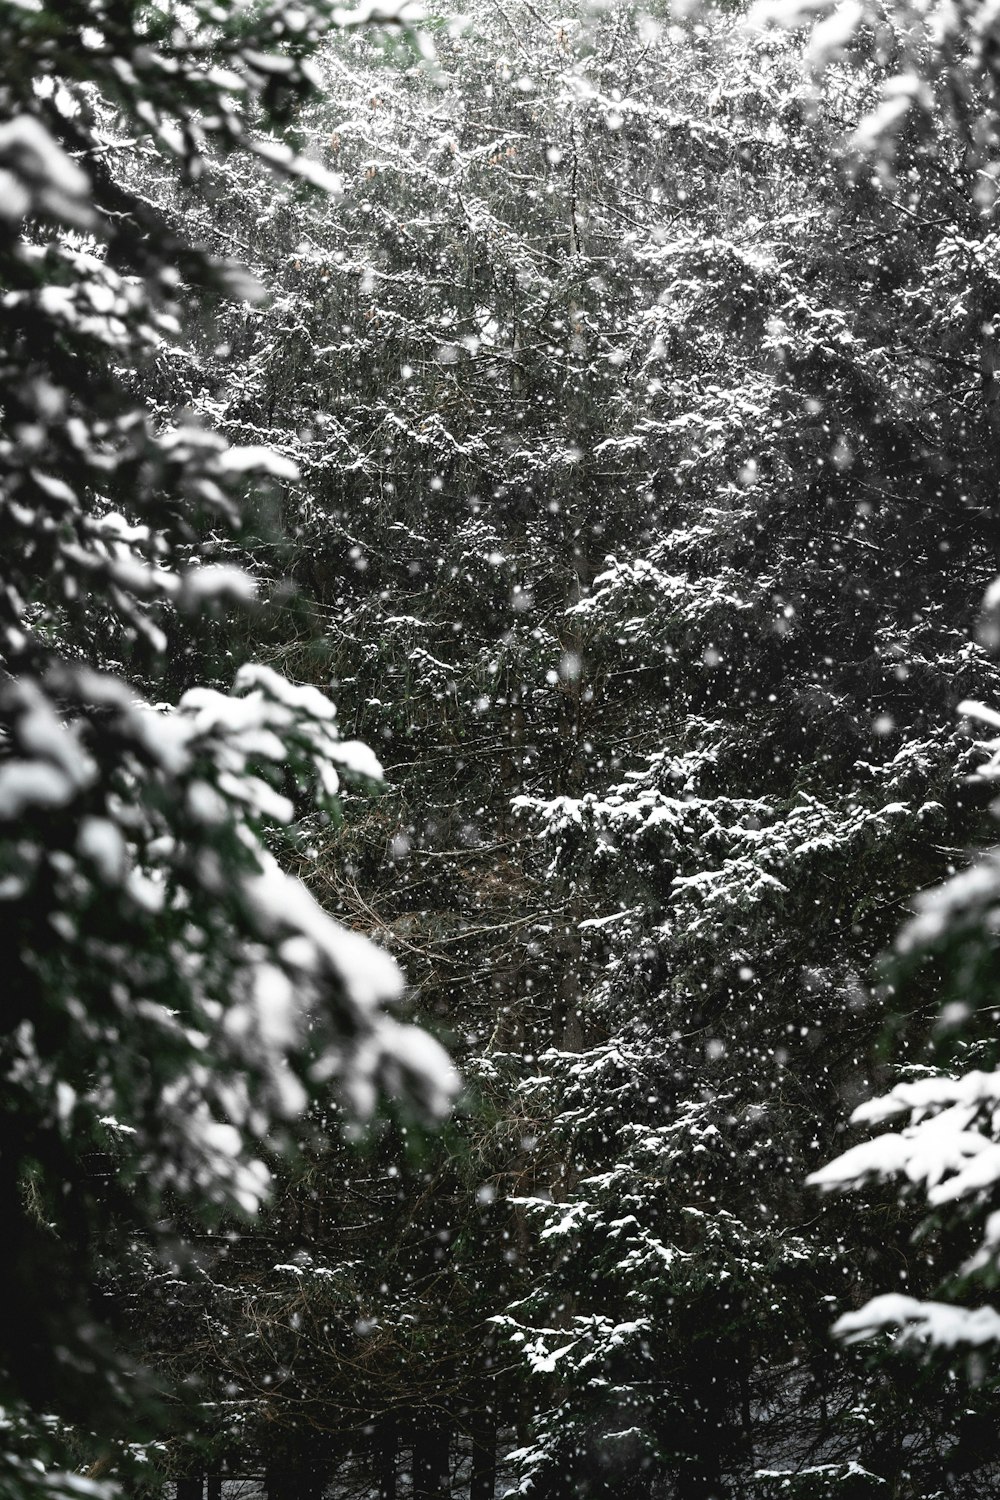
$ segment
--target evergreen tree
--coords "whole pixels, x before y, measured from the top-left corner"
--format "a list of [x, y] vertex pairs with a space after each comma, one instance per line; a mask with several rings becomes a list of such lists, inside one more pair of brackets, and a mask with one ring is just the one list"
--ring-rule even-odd
[[[414, 1161], [391, 1124], [368, 1163], [328, 1152], [291, 1186], [261, 1235], [209, 1256], [202, 1293], [179, 1311], [163, 1357], [177, 1370], [198, 1343], [217, 1449], [262, 1464], [274, 1495], [351, 1482], [388, 1496], [407, 1469], [421, 1495], [494, 1489], [493, 1445], [509, 1450], [500, 1472], [526, 1495], [907, 1494], [990, 1494], [992, 1396], [937, 1368], [872, 1371], [827, 1343], [828, 1310], [891, 1279], [919, 1298], [943, 1259], [932, 1244], [896, 1251], [913, 1218], [886, 1195], [864, 1216], [804, 1194], [803, 1176], [833, 1151], [842, 1109], [869, 1087], [872, 1045], [897, 1004], [872, 978], [911, 889], [937, 879], [986, 826], [983, 795], [962, 780], [976, 757], [951, 712], [964, 697], [995, 697], [996, 671], [968, 630], [994, 561], [991, 237], [974, 198], [976, 162], [956, 134], [897, 117], [895, 167], [877, 174], [848, 146], [845, 130], [878, 110], [895, 58], [860, 32], [855, 67], [836, 62], [818, 92], [781, 34], [745, 35], [741, 18], [705, 15], [662, 27], [622, 11], [557, 15], [535, 7], [482, 11], [438, 38], [439, 74], [387, 69], [364, 34], [346, 39], [322, 59], [338, 110], [311, 116], [309, 154], [343, 177], [336, 212], [263, 196], [260, 173], [234, 161], [217, 178], [216, 250], [240, 243], [275, 296], [173, 374], [236, 442], [267, 434], [305, 473], [304, 503], [275, 506], [253, 567], [264, 578], [290, 564], [326, 634], [325, 651], [301, 640], [292, 608], [268, 645], [304, 679], [334, 678], [351, 731], [380, 739], [390, 787], [343, 831], [316, 833], [315, 887], [404, 957], [427, 1013], [450, 1027], [476, 1102], [437, 1155]], [[920, 1069], [919, 1018], [934, 1002], [925, 976], [898, 1044], [904, 1070]]]
[[[912, 1431], [913, 1391], [901, 1373], [887, 1400], [823, 1351], [816, 1309], [843, 1291], [842, 1273], [877, 1257], [876, 1230], [827, 1217], [822, 1236], [795, 1231], [815, 1216], [798, 1189], [845, 1091], [854, 1091], [880, 1019], [866, 984], [905, 893], [946, 867], [950, 848], [977, 833], [976, 801], [958, 783], [967, 743], [946, 721], [968, 683], [994, 679], [983, 654], [965, 639], [974, 599], [991, 571], [996, 508], [986, 457], [993, 441], [990, 397], [981, 395], [979, 341], [990, 290], [979, 284], [958, 318], [941, 315], [940, 284], [953, 285], [956, 241], [977, 243], [983, 227], [965, 195], [959, 151], [915, 133], [897, 144], [897, 194], [833, 164], [832, 118], [866, 108], [867, 77], [839, 74], [822, 102], [785, 70], [785, 110], [765, 113], [766, 175], [758, 142], [733, 139], [744, 225], [651, 248], [665, 285], [655, 328], [671, 362], [669, 395], [656, 393], [650, 423], [668, 457], [664, 532], [640, 556], [614, 556], [575, 609], [588, 659], [622, 649], [626, 661], [661, 673], [661, 750], [597, 792], [524, 801], [546, 837], [554, 873], [586, 892], [583, 1046], [553, 1050], [522, 1088], [530, 1112], [550, 1119], [569, 1169], [553, 1204], [533, 1203], [551, 1270], [502, 1321], [536, 1373], [545, 1410], [521, 1455], [525, 1494], [645, 1492], [653, 1481], [680, 1495], [725, 1493], [738, 1482], [877, 1490], [887, 1480], [923, 1494], [962, 1426], [958, 1403], [939, 1382], [940, 1424]], [[728, 89], [737, 128], [753, 115], [746, 96], [794, 62], [747, 42]], [[864, 1399], [869, 1431], [859, 1440], [829, 1418]], [[917, 1257], [900, 1274], [927, 1285], [934, 1257]], [[805, 206], [791, 204], [808, 175], [817, 184]], [[754, 213], [755, 179], [772, 200]]]
[[[997, 899], [996, 856], [992, 850], [977, 861], [950, 868], [951, 880], [916, 897], [916, 914], [901, 928], [887, 973], [900, 1006], [929, 986], [938, 1004], [918, 1010], [915, 1029], [925, 1048], [919, 1073], [855, 1109], [853, 1119], [872, 1126], [890, 1122], [897, 1128], [850, 1149], [812, 1174], [811, 1181], [825, 1190], [898, 1179], [906, 1198], [923, 1201], [914, 1240], [928, 1246], [938, 1273], [913, 1295], [886, 1291], [841, 1316], [834, 1329], [849, 1342], [890, 1333], [892, 1346], [930, 1359], [957, 1348], [966, 1352], [997, 1342], [1000, 1320], [991, 1305], [967, 1308], [954, 1300], [996, 1285], [996, 1263], [995, 1038], [983, 1032], [980, 1017], [996, 1018], [995, 908]], [[861, 8], [851, 29], [877, 21], [874, 38], [891, 54], [894, 70], [883, 90], [886, 101], [867, 123], [863, 136], [884, 182], [898, 183], [901, 151], [944, 119], [964, 170], [955, 176], [968, 204], [969, 228], [940, 248], [937, 258], [940, 289], [970, 320], [966, 366], [979, 371], [989, 428], [982, 445], [985, 458], [995, 443], [995, 329], [997, 289], [990, 250], [996, 239], [997, 65], [995, 25], [989, 16], [964, 7], [936, 16], [933, 30], [919, 23], [906, 7], [895, 7], [877, 19]], [[977, 633], [982, 644], [995, 650], [997, 585], [993, 582], [987, 591]], [[956, 1443], [955, 1465], [967, 1465], [969, 1449], [995, 1452], [987, 1430], [976, 1429]], [[970, 723], [998, 727], [995, 710], [971, 701], [956, 706]], [[988, 785], [997, 772], [994, 740], [976, 747], [994, 757], [977, 768], [972, 784]], [[966, 1363], [974, 1379], [982, 1373], [974, 1362]]]
[[242, 666], [230, 693], [190, 683], [177, 703], [152, 705], [139, 690], [160, 676], [169, 620], [248, 604], [253, 581], [218, 561], [223, 536], [236, 531], [247, 486], [286, 486], [295, 466], [262, 445], [232, 446], [189, 413], [158, 419], [134, 392], [134, 373], [178, 344], [180, 308], [194, 286], [240, 299], [255, 292], [252, 277], [177, 234], [117, 167], [122, 153], [153, 150], [194, 182], [211, 149], [246, 149], [287, 176], [327, 186], [324, 172], [269, 135], [314, 83], [308, 60], [331, 21], [324, 5], [246, 15], [195, 4], [177, 12], [94, 2], [53, 9], [0, 6], [0, 124], [3, 438], [0, 442], [2, 531], [0, 857], [9, 978], [0, 1036], [3, 1095], [0, 1196], [6, 1226], [0, 1263], [7, 1301], [0, 1388], [5, 1410], [4, 1494], [82, 1494], [88, 1483], [66, 1473], [65, 1423], [75, 1423], [84, 1457], [110, 1438], [148, 1438], [157, 1410], [155, 1383], [138, 1379], [105, 1280], [134, 1237], [171, 1246], [173, 1215], [253, 1214], [269, 1189], [267, 1158], [289, 1149], [308, 1101], [339, 1096], [342, 1108], [366, 1115], [378, 1087], [405, 1092], [431, 1112], [443, 1109], [454, 1085], [438, 1045], [385, 1012], [403, 985], [393, 961], [360, 936], [338, 925], [284, 865], [297, 808], [336, 809], [340, 780], [370, 784], [381, 771], [367, 747], [339, 737], [330, 701], [264, 667]]

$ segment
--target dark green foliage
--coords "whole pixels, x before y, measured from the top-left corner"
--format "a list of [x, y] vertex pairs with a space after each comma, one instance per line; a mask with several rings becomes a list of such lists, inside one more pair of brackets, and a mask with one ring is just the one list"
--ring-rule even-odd
[[231, 447], [190, 411], [153, 412], [136, 392], [137, 378], [181, 339], [179, 287], [240, 298], [260, 292], [248, 273], [193, 243], [129, 178], [130, 153], [166, 152], [192, 183], [204, 172], [211, 143], [278, 164], [284, 177], [325, 182], [318, 168], [250, 127], [276, 128], [314, 83], [307, 59], [332, 21], [324, 5], [250, 13], [197, 4], [179, 9], [91, 3], [53, 7], [0, 5], [0, 548], [3, 558], [0, 598], [0, 893], [6, 969], [0, 1036], [0, 1210], [4, 1223], [0, 1270], [7, 1305], [0, 1391], [11, 1441], [0, 1461], [3, 1495], [96, 1493], [90, 1482], [59, 1469], [71, 1460], [107, 1472], [106, 1444], [146, 1442], [163, 1413], [158, 1379], [139, 1375], [109, 1278], [144, 1247], [177, 1258], [174, 1215], [252, 1214], [269, 1188], [265, 1158], [291, 1148], [290, 1125], [318, 1095], [365, 1114], [383, 1084], [441, 1108], [449, 1091], [436, 1044], [385, 1016], [383, 1007], [403, 986], [392, 960], [334, 922], [274, 856], [291, 848], [296, 798], [326, 817], [335, 810], [340, 775], [367, 786], [381, 775], [372, 752], [338, 737], [333, 706], [317, 690], [291, 685], [268, 668], [242, 667], [231, 693], [189, 686], [180, 704], [144, 702], [139, 686], [164, 688], [165, 623], [181, 642], [186, 619], [210, 619], [253, 598], [253, 580], [235, 567], [209, 567], [238, 530], [242, 495], [256, 479], [287, 485], [295, 466], [263, 446]]
[[[909, 1242], [920, 1217], [884, 1190], [864, 1208], [816, 1200], [802, 1180], [840, 1145], [840, 1120], [875, 1082], [922, 1078], [936, 975], [917, 974], [892, 1071], [876, 1050], [898, 1000], [878, 963], [912, 897], [988, 837], [987, 792], [964, 779], [979, 756], [954, 711], [964, 698], [996, 696], [997, 668], [969, 630], [996, 563], [993, 228], [960, 136], [910, 120], [898, 130], [893, 171], [876, 172], [845, 140], [845, 123], [866, 117], [894, 63], [881, 42], [815, 90], [782, 37], [745, 34], [740, 18], [716, 15], [661, 26], [625, 11], [549, 14], [530, 6], [439, 29], [437, 70], [388, 71], [367, 37], [346, 38], [321, 57], [336, 105], [304, 116], [307, 154], [344, 181], [335, 207], [273, 192], [257, 164], [234, 158], [208, 171], [213, 213], [173, 186], [158, 193], [168, 223], [196, 222], [219, 255], [238, 244], [272, 294], [266, 308], [237, 307], [196, 351], [152, 363], [149, 387], [212, 418], [234, 442], [271, 442], [305, 477], [300, 501], [275, 491], [257, 506], [253, 568], [266, 587], [291, 567], [300, 601], [270, 617], [266, 650], [301, 679], [335, 685], [346, 723], [381, 747], [389, 786], [335, 830], [311, 823], [310, 886], [405, 959], [422, 1010], [448, 1029], [470, 1084], [466, 1110], [440, 1146], [410, 1155], [400, 1121], [387, 1118], [371, 1159], [328, 1148], [292, 1183], [259, 1234], [206, 1245], [200, 1281], [176, 1303], [169, 1276], [136, 1302], [164, 1367], [198, 1374], [213, 1461], [263, 1468], [274, 1496], [331, 1483], [390, 1490], [407, 1464], [426, 1494], [494, 1486], [489, 1457], [499, 1441], [502, 1479], [527, 1496], [985, 1495], [994, 1489], [993, 1392], [941, 1364], [881, 1366], [827, 1341], [833, 1311], [887, 1285], [925, 1299], [962, 1246], [964, 1226]], [[979, 982], [993, 973], [976, 908], [957, 956]], [[964, 109], [991, 86], [966, 68]], [[960, 108], [932, 68], [942, 118]], [[952, 968], [958, 924], [945, 933], [940, 968]]]
[[[967, 631], [995, 562], [996, 509], [979, 327], [990, 315], [988, 243], [952, 143], [914, 132], [899, 182], [880, 185], [840, 143], [841, 118], [867, 109], [879, 80], [845, 74], [819, 103], [781, 41], [746, 37], [729, 21], [665, 33], [618, 12], [599, 22], [521, 14], [439, 39], [440, 84], [383, 76], [360, 38], [326, 60], [341, 106], [317, 124], [313, 150], [344, 175], [345, 199], [325, 220], [270, 208], [267, 243], [241, 222], [274, 295], [269, 311], [233, 331], [240, 364], [217, 408], [234, 437], [274, 424], [308, 478], [293, 567], [326, 624], [328, 655], [308, 670], [333, 674], [351, 722], [386, 747], [388, 795], [335, 841], [321, 840], [316, 880], [405, 956], [425, 1008], [449, 1024], [476, 1093], [457, 1179], [453, 1145], [430, 1170], [433, 1192], [379, 1241], [378, 1265], [353, 1282], [366, 1325], [381, 1277], [379, 1333], [359, 1335], [341, 1312], [337, 1347], [305, 1355], [317, 1423], [349, 1432], [356, 1454], [391, 1420], [405, 1450], [441, 1406], [459, 1423], [487, 1399], [517, 1436], [510, 1466], [527, 1494], [714, 1493], [735, 1485], [841, 1487], [929, 1483], [954, 1438], [961, 1400], [931, 1380], [942, 1421], [901, 1451], [885, 1434], [912, 1431], [909, 1376], [871, 1376], [825, 1343], [831, 1310], [888, 1274], [912, 1289], [933, 1286], [938, 1254], [927, 1247], [886, 1259], [886, 1237], [910, 1225], [888, 1197], [864, 1216], [805, 1197], [801, 1180], [831, 1148], [844, 1101], [861, 1097], [892, 995], [875, 987], [875, 964], [912, 890], [934, 880], [985, 827], [984, 798], [961, 780], [974, 758], [952, 715], [962, 697], [992, 693], [997, 674]], [[357, 1259], [334, 1224], [312, 1255], [325, 1277]], [[489, 1221], [507, 1235], [505, 1262], [470, 1206], [476, 1182], [500, 1193]], [[275, 1394], [268, 1413], [294, 1427], [296, 1407]], [[434, 1245], [441, 1272], [426, 1282], [420, 1246]], [[226, 197], [251, 205], [257, 188], [247, 176]], [[494, 1346], [522, 1372], [493, 1376]], [[387, 1355], [356, 1375], [365, 1347]]]

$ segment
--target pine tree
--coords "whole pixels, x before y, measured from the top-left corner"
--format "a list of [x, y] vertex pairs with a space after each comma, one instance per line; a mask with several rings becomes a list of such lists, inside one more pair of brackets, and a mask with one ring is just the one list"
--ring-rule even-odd
[[[600, 790], [525, 802], [548, 843], [554, 873], [588, 892], [582, 1050], [553, 1049], [523, 1088], [528, 1111], [550, 1120], [569, 1169], [553, 1204], [532, 1203], [550, 1272], [502, 1321], [536, 1373], [545, 1409], [520, 1457], [526, 1494], [643, 1492], [657, 1474], [680, 1494], [717, 1493], [753, 1472], [766, 1485], [926, 1483], [955, 1439], [960, 1411], [942, 1394], [942, 1425], [894, 1442], [913, 1396], [902, 1374], [887, 1404], [822, 1349], [817, 1307], [842, 1290], [842, 1270], [878, 1256], [872, 1229], [827, 1218], [824, 1241], [795, 1229], [814, 1216], [798, 1189], [846, 1090], [853, 1090], [879, 1024], [867, 984], [905, 892], [946, 867], [949, 848], [977, 833], [975, 802], [957, 781], [968, 747], [946, 716], [971, 681], [992, 682], [992, 669], [965, 635], [973, 601], [992, 570], [991, 403], [980, 395], [978, 341], [988, 290], [948, 319], [939, 296], [955, 272], [955, 244], [982, 231], [953, 181], [964, 171], [956, 148], [914, 133], [898, 142], [895, 197], [879, 181], [836, 169], [825, 115], [865, 109], [867, 81], [845, 73], [821, 104], [767, 45], [747, 43], [720, 94], [743, 125], [756, 87], [762, 140], [730, 139], [744, 223], [713, 234], [677, 234], [648, 252], [662, 271], [657, 354], [670, 350], [670, 393], [655, 392], [650, 423], [668, 455], [664, 533], [642, 555], [613, 556], [575, 610], [588, 659], [618, 650], [660, 675], [661, 750]], [[864, 1396], [871, 1427], [860, 1443], [828, 1418]], [[925, 1282], [933, 1270], [916, 1257], [906, 1274]], [[804, 207], [793, 203], [807, 177], [816, 184]]]
[[132, 149], [152, 153], [194, 182], [212, 150], [245, 149], [287, 177], [328, 185], [327, 175], [272, 136], [314, 82], [308, 59], [331, 22], [324, 5], [265, 11], [252, 20], [194, 4], [182, 13], [94, 3], [51, 9], [0, 7], [2, 74], [0, 265], [3, 350], [2, 527], [0, 857], [9, 974], [0, 1048], [4, 1087], [0, 1195], [6, 1226], [0, 1260], [8, 1308], [0, 1389], [6, 1413], [5, 1495], [81, 1493], [87, 1484], [63, 1472], [65, 1423], [76, 1423], [85, 1460], [108, 1438], [147, 1437], [158, 1410], [155, 1383], [139, 1379], [106, 1290], [108, 1269], [127, 1255], [129, 1237], [170, 1244], [172, 1216], [252, 1215], [269, 1191], [268, 1159], [288, 1149], [310, 1099], [340, 1097], [342, 1109], [369, 1113], [377, 1087], [406, 1092], [430, 1112], [443, 1108], [454, 1086], [438, 1045], [386, 1014], [403, 981], [389, 957], [334, 921], [286, 868], [299, 809], [336, 810], [341, 781], [369, 785], [382, 774], [373, 753], [338, 734], [334, 708], [319, 691], [246, 664], [229, 692], [188, 682], [178, 702], [153, 704], [140, 691], [160, 679], [168, 627], [251, 601], [252, 579], [217, 560], [250, 485], [280, 490], [296, 477], [292, 463], [262, 445], [232, 446], [192, 416], [153, 414], [133, 389], [141, 368], [179, 346], [181, 309], [196, 288], [241, 299], [256, 293], [251, 277], [176, 234], [118, 164]]
[[[997, 895], [994, 851], [969, 864], [957, 854], [948, 881], [917, 896], [915, 913], [900, 931], [887, 972], [899, 1004], [916, 1008], [912, 1026], [925, 1049], [920, 1071], [854, 1110], [854, 1120], [874, 1127], [891, 1121], [894, 1129], [850, 1149], [812, 1174], [811, 1181], [824, 1190], [898, 1181], [905, 1198], [922, 1203], [913, 1237], [935, 1270], [915, 1292], [883, 1292], [840, 1316], [834, 1330], [850, 1342], [891, 1334], [891, 1348], [919, 1354], [931, 1363], [997, 1342], [1000, 1320], [990, 1304], [968, 1308], [955, 1300], [995, 1286], [997, 1223], [992, 1207], [995, 1194], [995, 1040], [976, 1019], [988, 1014], [993, 1021], [996, 967], [993, 914]], [[902, 154], [943, 118], [963, 168], [954, 178], [967, 206], [964, 233], [947, 235], [936, 256], [938, 288], [966, 321], [966, 368], [979, 373], [987, 423], [979, 442], [984, 467], [995, 444], [995, 329], [997, 290], [991, 251], [996, 238], [995, 178], [998, 122], [996, 37], [993, 22], [965, 7], [939, 17], [933, 33], [919, 25], [906, 7], [894, 7], [879, 20], [875, 39], [891, 44], [895, 69], [884, 88], [898, 103], [874, 112], [863, 133], [881, 180], [898, 185]], [[976, 1428], [956, 1443], [954, 1464], [959, 1470], [995, 1453], [988, 1430]], [[987, 590], [977, 633], [984, 646], [996, 648], [996, 583]], [[977, 723], [997, 728], [996, 711], [973, 701], [955, 705], [974, 733]], [[977, 768], [972, 783], [987, 786], [996, 773], [995, 742], [989, 740], [976, 747], [995, 756]], [[928, 1007], [914, 1004], [929, 987], [938, 1002]], [[966, 1372], [979, 1379], [976, 1361], [966, 1361]], [[874, 19], [863, 10], [855, 25]]]
[[[937, 878], [984, 826], [981, 795], [961, 780], [975, 758], [950, 713], [965, 696], [993, 697], [996, 671], [967, 630], [993, 568], [992, 413], [980, 334], [991, 313], [990, 253], [960, 142], [910, 121], [899, 131], [894, 175], [877, 175], [844, 145], [844, 125], [875, 110], [891, 59], [835, 68], [818, 97], [782, 36], [744, 37], [739, 16], [658, 27], [616, 11], [600, 19], [531, 9], [484, 13], [439, 40], [440, 75], [386, 71], [363, 35], [323, 58], [339, 108], [311, 121], [310, 155], [343, 176], [335, 214], [262, 199], [254, 170], [219, 180], [231, 220], [214, 232], [244, 245], [275, 296], [180, 376], [236, 442], [265, 430], [305, 472], [304, 504], [275, 508], [281, 545], [327, 633], [325, 654], [297, 640], [298, 613], [276, 648], [303, 678], [334, 677], [352, 731], [380, 740], [391, 786], [342, 832], [317, 832], [313, 881], [404, 958], [430, 1014], [449, 1025], [479, 1100], [437, 1157], [408, 1162], [392, 1126], [368, 1165], [327, 1153], [269, 1221], [276, 1237], [219, 1258], [169, 1357], [182, 1362], [197, 1315], [211, 1322], [218, 1440], [257, 1454], [282, 1433], [273, 1490], [335, 1474], [391, 1492], [397, 1467], [430, 1493], [469, 1474], [488, 1495], [497, 1425], [511, 1478], [526, 1494], [801, 1494], [932, 1493], [949, 1462], [956, 1493], [991, 1484], [966, 1435], [990, 1415], [990, 1398], [913, 1367], [874, 1375], [827, 1344], [828, 1308], [902, 1273], [915, 1294], [934, 1280], [935, 1256], [885, 1250], [906, 1215], [888, 1197], [866, 1217], [804, 1195], [802, 1177], [832, 1150], [843, 1105], [867, 1088], [872, 1044], [896, 1001], [871, 985], [909, 890]], [[920, 1066], [915, 1021], [900, 1040], [904, 1066]], [[248, 1359], [246, 1330], [268, 1332]]]

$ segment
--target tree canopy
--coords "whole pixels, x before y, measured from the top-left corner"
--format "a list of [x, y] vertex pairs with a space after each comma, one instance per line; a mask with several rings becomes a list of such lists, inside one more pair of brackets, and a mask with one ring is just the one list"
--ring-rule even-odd
[[[0, 1251], [13, 1306], [2, 1372], [12, 1495], [90, 1493], [101, 1484], [198, 1500], [247, 1480], [275, 1500], [618, 1497], [990, 1496], [997, 1484], [995, 1310], [962, 1302], [996, 1278], [995, 857], [990, 806], [997, 714], [995, 47], [981, 8], [773, 4], [651, 12], [472, 1], [446, 18], [322, 6], [0, 8], [6, 40], [0, 134], [4, 429], [0, 852], [14, 1001], [3, 1016], [2, 1198], [15, 1229]], [[900, 1129], [849, 1147], [849, 1114]], [[866, 1185], [863, 1200], [814, 1190]]]
[[252, 603], [255, 580], [229, 556], [249, 494], [293, 484], [296, 466], [263, 443], [232, 445], [191, 407], [167, 419], [142, 396], [145, 374], [181, 345], [193, 298], [257, 298], [260, 288], [240, 266], [189, 238], [136, 182], [136, 158], [169, 155], [193, 192], [213, 152], [241, 149], [286, 177], [328, 191], [333, 179], [275, 134], [316, 81], [309, 59], [332, 22], [328, 7], [274, 8], [252, 17], [212, 5], [168, 8], [90, 3], [50, 10], [6, 3], [0, 11], [2, 78], [0, 257], [3, 409], [2, 480], [0, 863], [8, 995], [3, 1008], [0, 1196], [6, 1227], [0, 1265], [8, 1306], [1, 1386], [10, 1436], [4, 1492], [84, 1487], [41, 1464], [67, 1420], [116, 1434], [149, 1417], [131, 1356], [108, 1333], [116, 1318], [104, 1280], [120, 1236], [172, 1240], [175, 1215], [252, 1214], [269, 1191], [269, 1159], [288, 1149], [311, 1102], [367, 1116], [378, 1090], [404, 1093], [431, 1115], [444, 1111], [455, 1089], [443, 1051], [424, 1033], [389, 1015], [404, 983], [391, 958], [325, 912], [294, 869], [290, 824], [337, 813], [342, 783], [367, 787], [383, 774], [372, 751], [339, 733], [333, 705], [315, 686], [288, 681], [267, 665], [241, 665], [230, 688], [175, 666], [176, 696], [159, 702], [168, 640], [183, 641], [189, 622]]

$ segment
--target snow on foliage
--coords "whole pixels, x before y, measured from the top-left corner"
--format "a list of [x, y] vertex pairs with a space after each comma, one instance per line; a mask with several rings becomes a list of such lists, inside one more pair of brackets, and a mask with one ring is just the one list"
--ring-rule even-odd
[[889, 1332], [896, 1334], [900, 1344], [933, 1345], [949, 1348], [990, 1344], [1000, 1341], [1000, 1313], [989, 1306], [971, 1310], [933, 1301], [923, 1301], [896, 1293], [875, 1296], [859, 1310], [842, 1315], [834, 1325], [834, 1332], [847, 1343]]
[[[751, 27], [807, 30], [804, 58], [809, 68], [819, 75], [849, 58], [855, 61], [870, 55], [886, 60], [878, 100], [865, 113], [854, 129], [855, 143], [866, 151], [885, 157], [904, 139], [908, 128], [951, 129], [962, 144], [972, 149], [984, 171], [977, 191], [983, 205], [993, 200], [992, 180], [1000, 164], [998, 153], [996, 18], [994, 7], [971, 0], [893, 0], [888, 5], [875, 0], [757, 0], [748, 13]], [[990, 104], [971, 130], [966, 109], [983, 104], [984, 82]]]
[[[236, 307], [196, 357], [164, 329], [151, 354], [168, 389], [250, 451], [272, 437], [307, 485], [294, 501], [281, 474], [262, 475], [264, 500], [299, 527], [295, 570], [317, 594], [344, 717], [381, 748], [395, 786], [347, 830], [351, 865], [338, 865], [341, 836], [320, 829], [321, 878], [356, 923], [387, 933], [437, 1014], [448, 1015], [484, 1094], [482, 1113], [459, 1125], [470, 1167], [443, 1148], [428, 1170], [364, 1183], [342, 1157], [321, 1168], [374, 1210], [351, 1229], [351, 1271], [324, 1302], [315, 1277], [279, 1272], [303, 1291], [293, 1309], [264, 1272], [254, 1284], [218, 1252], [203, 1312], [220, 1386], [242, 1371], [258, 1453], [303, 1416], [369, 1459], [437, 1433], [446, 1406], [466, 1430], [511, 1423], [518, 1492], [848, 1493], [883, 1467], [920, 1490], [967, 1417], [956, 1391], [930, 1435], [906, 1382], [876, 1381], [826, 1348], [827, 1309], [887, 1261], [893, 1205], [869, 1216], [803, 1195], [802, 1176], [826, 1156], [845, 1092], [854, 1099], [885, 1001], [869, 980], [911, 889], [940, 879], [970, 823], [961, 777], [969, 746], [940, 705], [995, 693], [996, 669], [966, 639], [964, 612], [995, 567], [994, 481], [980, 348], [995, 301], [993, 237], [954, 189], [965, 167], [945, 135], [905, 142], [915, 172], [895, 197], [838, 142], [877, 96], [880, 64], [837, 62], [823, 92], [802, 77], [786, 39], [746, 35], [732, 10], [660, 23], [622, 10], [566, 18], [527, 4], [438, 32], [446, 75], [433, 90], [408, 70], [386, 76], [369, 41], [354, 35], [323, 59], [338, 105], [310, 116], [307, 149], [343, 179], [336, 208], [271, 193], [258, 162], [209, 167], [225, 221], [166, 194], [222, 254], [238, 241], [275, 294], [266, 308]], [[287, 1014], [266, 977], [261, 1026]], [[275, 799], [297, 800], [293, 787], [250, 771]], [[255, 785], [246, 806], [263, 822], [268, 794]], [[86, 842], [114, 870], [99, 827]], [[266, 1385], [276, 1359], [294, 1375]]]
[[[856, 1188], [870, 1180], [896, 1181], [921, 1190], [930, 1210], [965, 1201], [979, 1210], [993, 1201], [1000, 1178], [1000, 1071], [973, 1070], [957, 1076], [931, 1075], [896, 1084], [889, 1093], [857, 1106], [851, 1123], [873, 1126], [892, 1122], [900, 1127], [854, 1146], [809, 1176], [809, 1183], [824, 1190]], [[947, 950], [956, 938], [992, 935], [1000, 902], [1000, 850], [984, 854], [941, 886], [922, 893], [916, 900], [916, 915], [902, 928], [896, 943], [901, 954], [912, 956]], [[1000, 1339], [1000, 1314], [987, 1307], [973, 1311], [948, 1304], [886, 1294], [839, 1318], [834, 1331], [847, 1340], [863, 1339], [890, 1329], [896, 1331], [901, 1342], [945, 1346], [986, 1344]], [[1000, 1214], [991, 1211], [986, 1218], [981, 1245], [962, 1269], [962, 1275], [990, 1270], [1000, 1255]], [[1000, 778], [1000, 742], [998, 738], [979, 747], [990, 758], [978, 768], [977, 777], [987, 782]], [[1000, 728], [1000, 718], [993, 709], [965, 700], [958, 713]], [[951, 1024], [967, 1020], [969, 1005], [957, 1001]], [[988, 614], [995, 590], [992, 586], [984, 603]]]
[[290, 179], [328, 186], [328, 173], [265, 136], [318, 81], [310, 57], [333, 22], [324, 0], [248, 13], [207, 3], [162, 8], [89, 2], [68, 10], [28, 5], [0, 6], [0, 331], [3, 352], [0, 448], [0, 907], [5, 937], [5, 1006], [0, 1065], [4, 1096], [1, 1274], [12, 1310], [0, 1371], [0, 1397], [36, 1443], [32, 1462], [19, 1466], [3, 1493], [96, 1494], [95, 1488], [44, 1461], [57, 1447], [37, 1411], [126, 1429], [146, 1398], [142, 1380], [125, 1386], [98, 1282], [122, 1229], [161, 1242], [174, 1218], [253, 1214], [269, 1191], [272, 1160], [291, 1148], [308, 1110], [369, 1114], [385, 1089], [438, 1117], [455, 1096], [456, 1076], [439, 1045], [388, 1013], [404, 982], [391, 958], [324, 912], [298, 872], [309, 867], [294, 830], [301, 816], [338, 817], [343, 786], [370, 787], [382, 773], [366, 746], [339, 738], [334, 707], [316, 686], [292, 684], [265, 666], [242, 667], [232, 688], [198, 684], [194, 626], [252, 602], [256, 586], [233, 561], [246, 493], [293, 483], [295, 462], [258, 441], [234, 447], [185, 409], [156, 410], [140, 397], [149, 363], [176, 351], [195, 295], [259, 296], [255, 280], [226, 259], [207, 254], [131, 183], [134, 158], [166, 155], [191, 186], [200, 179], [213, 149], [246, 150]]

